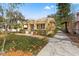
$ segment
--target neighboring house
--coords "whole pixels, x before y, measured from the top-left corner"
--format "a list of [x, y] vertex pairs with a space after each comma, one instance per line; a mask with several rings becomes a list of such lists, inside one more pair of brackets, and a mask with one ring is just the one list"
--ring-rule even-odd
[[76, 15], [77, 17], [76, 16], [75, 26], [75, 31], [78, 35], [79, 33], [79, 13], [78, 11]]
[[[8, 23], [8, 26], [6, 23], [6, 30], [5, 27], [5, 23], [3, 22], [4, 23], [0, 23], [0, 31], [4, 31], [7, 30], [9, 32], [21, 32], [19, 31], [23, 28], [19, 28], [23, 26], [22, 25], [21, 21], [17, 20], [16, 24], [15, 22], [14, 25], [12, 23]], [[15, 25], [16, 28], [14, 28]]]
[[68, 32], [72, 34], [74, 33], [79, 34], [79, 13], [78, 11], [75, 15], [75, 20], [69, 20], [67, 23]]
[[4, 26], [3, 24], [0, 24], [0, 31], [5, 31]]
[[70, 20], [67, 21], [67, 28], [69, 33], [72, 34], [74, 33], [74, 28], [75, 30], [74, 25], [74, 21], [70, 19]]
[[56, 27], [55, 25], [55, 21], [54, 18], [41, 18], [43, 19], [33, 20], [29, 20], [25, 23], [27, 24], [24, 24], [24, 28], [26, 32], [26, 33], [31, 34], [38, 34], [37, 31], [40, 31], [41, 34], [44, 30], [45, 31], [47, 36], [49, 34], [53, 34], [53, 33]]
[[22, 25], [21, 21], [17, 20], [17, 21], [13, 23], [15, 24], [10, 23], [12, 24], [9, 24], [8, 29], [9, 32], [20, 32], [21, 28], [22, 30]]

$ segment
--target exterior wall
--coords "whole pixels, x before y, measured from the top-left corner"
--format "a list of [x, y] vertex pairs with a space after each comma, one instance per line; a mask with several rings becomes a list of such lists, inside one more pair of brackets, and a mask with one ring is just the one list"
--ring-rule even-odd
[[69, 21], [67, 24], [68, 32], [72, 34], [73, 34], [73, 29], [74, 25], [72, 21]]
[[75, 29], [77, 29], [75, 31], [78, 35], [79, 33], [79, 11], [77, 14], [75, 25]]
[[76, 23], [76, 33], [79, 34], [79, 21], [77, 22]]

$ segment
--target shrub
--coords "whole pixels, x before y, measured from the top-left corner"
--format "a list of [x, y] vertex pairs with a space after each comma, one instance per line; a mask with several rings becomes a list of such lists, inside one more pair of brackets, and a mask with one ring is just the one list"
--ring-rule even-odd
[[56, 30], [52, 31], [52, 33], [47, 35], [48, 37], [52, 37], [57, 33], [58, 29], [54, 29]]
[[46, 30], [36, 30], [36, 31], [38, 35], [42, 35], [45, 36], [46, 34]]
[[3, 34], [2, 30], [1, 32], [0, 30], [0, 34]]
[[25, 33], [25, 31], [26, 30], [22, 29], [21, 28], [20, 33]]

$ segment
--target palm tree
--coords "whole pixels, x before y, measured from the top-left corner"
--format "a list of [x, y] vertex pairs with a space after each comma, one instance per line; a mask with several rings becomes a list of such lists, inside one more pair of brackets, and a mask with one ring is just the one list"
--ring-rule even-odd
[[68, 18], [70, 11], [70, 4], [68, 3], [58, 3], [57, 6], [58, 6], [58, 10], [57, 14], [58, 16], [58, 20], [62, 21], [65, 25], [65, 31], [68, 32], [67, 25]]

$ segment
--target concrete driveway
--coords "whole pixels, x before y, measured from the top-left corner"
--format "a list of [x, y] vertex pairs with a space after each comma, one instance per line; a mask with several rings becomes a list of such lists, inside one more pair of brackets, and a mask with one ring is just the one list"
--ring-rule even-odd
[[49, 38], [49, 41], [47, 45], [39, 52], [37, 56], [79, 56], [79, 48], [77, 46], [73, 45], [70, 39], [69, 40], [69, 36], [68, 38], [62, 31], [60, 31], [53, 37], [55, 38]]

